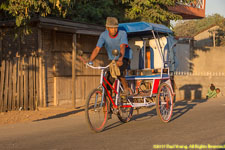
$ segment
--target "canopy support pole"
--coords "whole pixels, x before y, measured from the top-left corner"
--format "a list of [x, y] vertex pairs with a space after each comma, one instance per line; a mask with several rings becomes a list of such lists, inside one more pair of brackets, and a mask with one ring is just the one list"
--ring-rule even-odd
[[162, 60], [163, 60], [162, 63], [163, 69], [164, 67], [164, 59], [163, 58], [161, 49], [157, 40], [155, 39], [157, 39], [153, 30], [152, 29], [153, 36], [154, 38], [159, 52]]

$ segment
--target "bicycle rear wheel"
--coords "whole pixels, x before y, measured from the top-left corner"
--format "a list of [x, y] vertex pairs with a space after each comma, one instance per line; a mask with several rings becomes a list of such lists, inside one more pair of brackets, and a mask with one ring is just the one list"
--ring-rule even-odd
[[162, 83], [159, 88], [157, 97], [156, 102], [156, 106], [157, 114], [163, 122], [169, 122], [172, 116], [173, 108], [173, 97], [171, 89], [166, 83]]
[[129, 106], [129, 104], [127, 100], [127, 98], [121, 98], [120, 104], [117, 116], [120, 121], [124, 123], [126, 123], [130, 121], [132, 117], [133, 113], [133, 107]]
[[91, 130], [95, 132], [100, 132], [103, 130], [108, 119], [108, 103], [105, 96], [103, 98], [103, 103], [102, 100], [102, 90], [100, 89], [95, 89], [91, 91], [86, 101], [85, 115], [86, 117], [87, 122]]

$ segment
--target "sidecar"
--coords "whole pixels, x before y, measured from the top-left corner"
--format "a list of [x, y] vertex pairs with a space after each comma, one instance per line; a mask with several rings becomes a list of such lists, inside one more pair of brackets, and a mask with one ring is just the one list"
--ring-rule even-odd
[[123, 23], [119, 24], [119, 30], [125, 30], [128, 36], [129, 46], [132, 50], [132, 54], [133, 58], [131, 60], [130, 67], [127, 73], [126, 79], [128, 82], [131, 89], [134, 94], [128, 97], [131, 103], [132, 107], [139, 107], [156, 105], [157, 113], [164, 122], [168, 122], [170, 120], [172, 113], [175, 94], [173, 86], [173, 73], [177, 67], [176, 54], [175, 49], [176, 41], [173, 36], [173, 32], [167, 27], [163, 25], [151, 23], [143, 22], [134, 22], [130, 23]]

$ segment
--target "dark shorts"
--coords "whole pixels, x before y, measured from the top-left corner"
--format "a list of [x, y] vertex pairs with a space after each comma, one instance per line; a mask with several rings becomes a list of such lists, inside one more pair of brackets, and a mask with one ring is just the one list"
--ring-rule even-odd
[[126, 69], [128, 69], [130, 62], [130, 60], [126, 58], [123, 58], [123, 65], [119, 67], [120, 71], [120, 74], [122, 74], [118, 77], [125, 77], [126, 73]]

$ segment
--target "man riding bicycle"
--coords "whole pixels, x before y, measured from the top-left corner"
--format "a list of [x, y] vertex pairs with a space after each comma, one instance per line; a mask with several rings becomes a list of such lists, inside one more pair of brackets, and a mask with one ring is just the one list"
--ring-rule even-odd
[[[108, 56], [110, 60], [116, 60], [116, 63], [119, 68], [120, 72], [120, 76], [118, 76], [118, 77], [122, 84], [124, 88], [124, 93], [122, 94], [129, 95], [130, 93], [130, 89], [129, 91], [128, 85], [126, 81], [125, 76], [126, 72], [125, 72], [129, 65], [129, 59], [131, 59], [132, 55], [132, 51], [128, 46], [128, 41], [126, 32], [121, 30], [118, 30], [118, 22], [117, 18], [113, 17], [107, 17], [106, 22], [106, 30], [103, 32], [101, 34], [99, 38], [96, 46], [91, 55], [89, 60], [89, 64], [93, 64], [92, 62], [96, 57], [100, 51], [103, 46], [106, 48]], [[117, 49], [118, 50], [120, 55], [115, 58], [116, 57], [112, 55], [112, 51], [115, 49]], [[111, 80], [112, 82], [112, 79], [108, 79]]]

